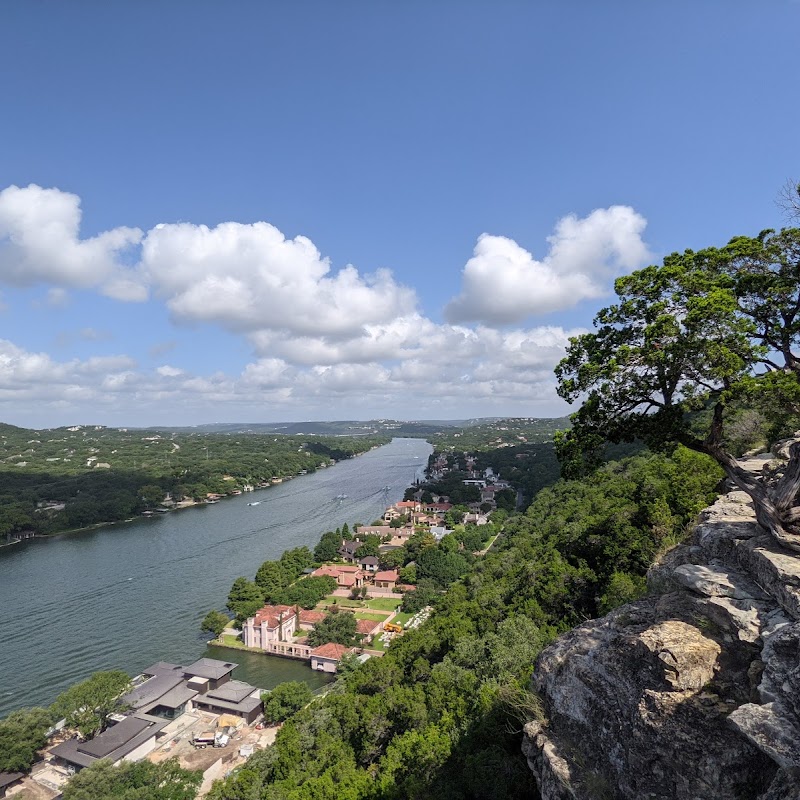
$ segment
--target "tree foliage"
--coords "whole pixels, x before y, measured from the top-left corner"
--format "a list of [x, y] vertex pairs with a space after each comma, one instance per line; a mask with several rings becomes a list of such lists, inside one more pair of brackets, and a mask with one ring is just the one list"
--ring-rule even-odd
[[277, 596], [278, 602], [287, 605], [297, 605], [306, 609], [312, 609], [325, 597], [333, 593], [337, 586], [336, 579], [330, 576], [325, 576], [308, 577], [298, 581]]
[[221, 612], [216, 610], [210, 610], [204, 618], [201, 624], [201, 630], [211, 633], [218, 637], [223, 632], [230, 620], [228, 616]]
[[651, 266], [616, 281], [617, 303], [597, 313], [594, 331], [572, 339], [566, 356], [557, 367], [560, 395], [571, 402], [582, 397], [582, 405], [572, 417], [572, 428], [556, 440], [566, 468], [574, 468], [607, 439], [614, 442], [640, 440], [656, 450], [677, 442], [714, 458], [730, 478], [753, 498], [759, 522], [783, 544], [800, 549], [800, 509], [794, 504], [800, 487], [800, 444], [792, 447], [788, 465], [780, 479], [768, 484], [747, 473], [737, 462], [726, 438], [726, 424], [739, 405], [753, 403], [762, 408], [800, 409], [800, 229], [788, 229], [780, 232], [766, 231], [756, 238], [736, 237], [726, 247], [672, 254], [659, 266]]
[[343, 611], [329, 612], [314, 628], [309, 634], [308, 641], [313, 648], [330, 642], [350, 646], [356, 643], [356, 635], [357, 621], [353, 614]]
[[51, 707], [52, 712], [58, 719], [65, 718], [67, 727], [77, 730], [84, 737], [92, 737], [107, 727], [107, 716], [122, 708], [120, 697], [131, 687], [130, 676], [119, 670], [96, 672], [86, 680], [74, 685], [58, 696]]
[[33, 764], [37, 751], [46, 745], [46, 734], [55, 719], [49, 710], [41, 708], [28, 708], [11, 712], [7, 717], [0, 722], [0, 772], [27, 772]]
[[228, 596], [227, 607], [235, 616], [237, 623], [241, 624], [248, 618], [254, 615], [256, 611], [265, 604], [265, 596], [263, 590], [254, 582], [244, 577], [238, 577], [234, 582]]
[[323, 535], [313, 551], [314, 560], [320, 562], [334, 561], [338, 555], [338, 549], [341, 545], [342, 539], [340, 531], [328, 531]]
[[[676, 535], [712, 497], [721, 472], [710, 458], [679, 447], [671, 456], [647, 453], [606, 465], [581, 480], [563, 480], [539, 493], [527, 513], [509, 517], [496, 546], [442, 592], [427, 578], [404, 597], [404, 612], [435, 606], [429, 621], [393, 641], [384, 657], [361, 664], [349, 659], [330, 692], [286, 719], [272, 747], [253, 756], [242, 771], [213, 787], [209, 800], [325, 798], [371, 800], [407, 797], [478, 797], [490, 800], [520, 800], [538, 795], [520, 748], [520, 725], [540, 713], [536, 699], [528, 690], [532, 666], [539, 652], [557, 632], [598, 614], [598, 602], [612, 604], [628, 597], [621, 572], [640, 580], [665, 539]], [[428, 542], [417, 553], [458, 554]], [[332, 616], [356, 622], [350, 613], [341, 612]]]
[[176, 757], [156, 764], [145, 760], [133, 763], [124, 761], [115, 767], [109, 760], [100, 760], [85, 768], [72, 777], [65, 787], [63, 793], [64, 800], [193, 800], [202, 781], [202, 771], [190, 771], [180, 767]]
[[299, 681], [291, 681], [280, 684], [270, 692], [263, 695], [265, 719], [273, 724], [283, 722], [310, 702], [313, 695], [307, 684]]

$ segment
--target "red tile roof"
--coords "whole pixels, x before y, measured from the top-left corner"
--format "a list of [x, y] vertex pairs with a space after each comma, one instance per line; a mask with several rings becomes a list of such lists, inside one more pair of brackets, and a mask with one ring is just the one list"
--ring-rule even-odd
[[397, 581], [399, 576], [398, 572], [395, 570], [388, 570], [386, 571], [380, 571], [375, 573], [374, 577], [375, 581]]
[[328, 659], [339, 660], [346, 653], [352, 649], [344, 645], [333, 643], [327, 643], [311, 650], [309, 655]]
[[327, 615], [323, 612], [302, 609], [299, 613], [299, 622], [313, 625], [321, 621]]
[[281, 621], [284, 622], [288, 621], [296, 612], [294, 608], [286, 605], [266, 605], [256, 612], [254, 622], [256, 626], [260, 626], [264, 621], [269, 628], [276, 628]]
[[356, 633], [364, 635], [369, 635], [380, 623], [372, 620], [364, 619], [358, 619], [356, 627]]

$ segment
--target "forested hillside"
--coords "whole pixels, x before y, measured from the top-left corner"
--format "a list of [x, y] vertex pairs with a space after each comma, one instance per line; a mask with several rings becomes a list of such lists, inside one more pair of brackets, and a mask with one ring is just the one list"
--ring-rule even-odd
[[222, 494], [328, 466], [334, 460], [345, 459], [388, 441], [388, 437], [342, 437], [180, 433], [156, 430], [132, 430], [87, 426], [41, 430], [31, 430], [0, 424], [0, 540], [27, 531], [44, 534], [123, 519], [160, 506], [168, 493], [174, 503], [184, 498], [203, 500], [209, 492]]
[[540, 492], [526, 513], [509, 518], [496, 547], [439, 597], [431, 620], [394, 642], [384, 658], [370, 660], [360, 667], [346, 667], [331, 692], [291, 718], [280, 730], [274, 747], [253, 756], [238, 772], [214, 787], [211, 800], [394, 798], [529, 798], [537, 792], [520, 750], [522, 720], [537, 715], [538, 699], [527, 690], [536, 654], [558, 633], [636, 595], [643, 590], [643, 574], [657, 552], [679, 537], [692, 517], [713, 498], [721, 473], [709, 458], [680, 448], [670, 456], [646, 454], [605, 465], [582, 480], [562, 481]]

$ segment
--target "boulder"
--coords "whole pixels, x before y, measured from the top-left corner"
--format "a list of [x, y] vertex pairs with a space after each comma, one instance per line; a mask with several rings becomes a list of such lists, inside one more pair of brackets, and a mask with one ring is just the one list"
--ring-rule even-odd
[[[547, 721], [531, 723], [525, 728], [523, 750], [545, 800], [584, 800], [592, 797], [682, 800], [800, 800], [800, 556], [773, 540], [757, 525], [751, 501], [742, 491], [731, 491], [701, 514], [691, 543], [677, 547], [647, 573], [651, 595], [565, 633], [541, 653], [533, 671], [533, 687], [542, 699]], [[767, 459], [752, 459], [754, 469], [769, 469]]]

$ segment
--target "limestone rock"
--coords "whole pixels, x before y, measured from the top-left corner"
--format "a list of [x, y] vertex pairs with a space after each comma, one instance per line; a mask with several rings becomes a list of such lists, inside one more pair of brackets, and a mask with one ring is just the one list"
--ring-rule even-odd
[[[534, 670], [533, 687], [541, 696], [548, 722], [526, 725], [523, 749], [545, 800], [582, 800], [598, 796], [642, 800], [800, 800], [800, 557], [765, 535], [756, 522], [752, 504], [745, 493], [733, 490], [701, 514], [692, 543], [678, 547], [650, 569], [647, 582], [653, 594], [567, 632], [541, 653]], [[766, 459], [752, 458], [753, 469], [770, 469]]]

